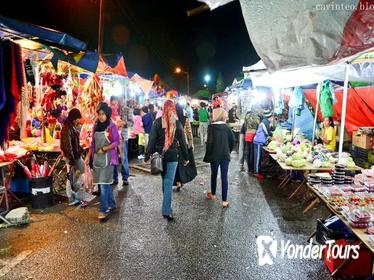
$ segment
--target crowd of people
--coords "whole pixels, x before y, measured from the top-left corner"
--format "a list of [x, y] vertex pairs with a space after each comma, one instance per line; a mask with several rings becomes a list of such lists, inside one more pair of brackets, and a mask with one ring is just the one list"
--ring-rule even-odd
[[129, 139], [135, 139], [138, 152], [138, 159], [148, 163], [155, 152], [162, 154], [163, 165], [162, 182], [163, 201], [161, 211], [166, 220], [173, 220], [172, 203], [172, 195], [173, 185], [178, 192], [185, 184], [194, 180], [197, 175], [194, 157], [194, 138], [197, 129], [201, 141], [201, 145], [206, 146], [205, 162], [210, 163], [211, 169], [211, 189], [207, 194], [207, 200], [215, 199], [218, 170], [221, 169], [222, 189], [222, 207], [228, 207], [228, 173], [230, 158], [230, 154], [234, 148], [235, 139], [232, 130], [227, 126], [228, 114], [221, 106], [210, 107], [205, 103], [201, 103], [199, 108], [193, 108], [189, 102], [184, 106], [177, 102], [175, 97], [168, 98], [161, 109], [152, 104], [141, 106], [134, 101], [123, 102], [113, 95], [108, 103], [102, 102], [97, 106], [95, 123], [92, 131], [89, 150], [83, 160], [83, 150], [80, 145], [79, 131], [82, 115], [80, 111], [75, 108], [70, 111], [61, 131], [61, 149], [68, 166], [67, 192], [72, 205], [80, 204], [87, 206], [84, 201], [81, 176], [86, 172], [92, 172], [93, 184], [97, 187], [100, 198], [99, 221], [105, 220], [117, 207], [113, 192], [113, 187], [119, 184], [119, 171], [122, 176], [122, 185], [126, 187], [129, 183]]
[[[194, 138], [199, 137], [201, 146], [205, 147], [204, 162], [210, 163], [211, 173], [210, 189], [207, 193], [207, 199], [214, 200], [216, 196], [218, 170], [220, 169], [222, 184], [222, 207], [228, 207], [228, 173], [231, 155], [235, 145], [235, 137], [232, 129], [240, 122], [236, 104], [227, 112], [223, 103], [218, 99], [214, 99], [211, 104], [205, 102], [192, 106], [190, 102], [183, 103], [178, 101], [175, 95], [170, 94], [161, 108], [147, 101], [144, 105], [137, 104], [134, 100], [124, 101], [112, 96], [109, 103], [102, 102], [98, 106], [95, 124], [91, 135], [89, 151], [83, 161], [83, 153], [79, 139], [79, 131], [81, 112], [75, 108], [70, 111], [61, 131], [61, 149], [68, 165], [68, 175], [67, 190], [72, 206], [79, 203], [86, 206], [81, 185], [77, 183], [82, 175], [88, 170], [92, 172], [94, 185], [98, 186], [100, 197], [99, 219], [104, 220], [117, 208], [112, 188], [119, 184], [119, 171], [122, 176], [122, 185], [126, 187], [129, 183], [129, 143], [137, 152], [138, 159], [149, 163], [153, 154], [158, 153], [163, 157], [162, 188], [163, 195], [162, 214], [168, 220], [173, 220], [172, 203], [172, 195], [173, 185], [178, 192], [185, 184], [194, 180], [197, 175], [194, 157]], [[250, 108], [246, 113], [241, 127], [239, 139], [239, 154], [240, 172], [245, 171], [246, 162], [248, 174], [261, 180], [265, 177], [262, 168], [263, 148], [270, 139], [278, 121], [270, 106], [259, 108]], [[317, 141], [325, 146], [329, 151], [336, 151], [336, 133], [333, 120], [326, 117], [321, 125], [321, 132]]]
[[[139, 160], [149, 163], [155, 153], [162, 155], [163, 166], [161, 175], [163, 198], [161, 214], [168, 220], [173, 220], [172, 203], [173, 185], [178, 192], [185, 184], [194, 180], [197, 175], [194, 157], [194, 137], [199, 136], [201, 146], [205, 148], [204, 162], [210, 163], [211, 173], [210, 189], [207, 193], [207, 199], [212, 200], [216, 199], [217, 179], [219, 168], [222, 184], [222, 208], [228, 207], [228, 174], [231, 155], [235, 145], [235, 138], [232, 128], [234, 123], [238, 123], [239, 119], [236, 105], [227, 112], [221, 102], [214, 100], [211, 105], [202, 102], [198, 108], [194, 107], [188, 102], [183, 106], [175, 96], [167, 98], [161, 109], [151, 103], [141, 106], [134, 101], [122, 102], [116, 97], [111, 97], [109, 103], [102, 102], [98, 105], [96, 119], [92, 134], [89, 151], [83, 160], [83, 151], [79, 144], [79, 126], [82, 116], [78, 109], [71, 110], [61, 132], [61, 149], [69, 166], [68, 187], [73, 205], [83, 201], [81, 187], [76, 183], [81, 175], [87, 170], [92, 172], [94, 185], [98, 186], [100, 197], [99, 219], [104, 220], [117, 208], [112, 188], [119, 184], [119, 171], [122, 175], [122, 185], [126, 187], [129, 183], [129, 140], [135, 141]], [[247, 164], [248, 173], [260, 180], [264, 178], [264, 174], [261, 165], [263, 154], [263, 148], [271, 137], [277, 121], [270, 108], [252, 108], [247, 111], [240, 131], [239, 144], [239, 151], [240, 171], [245, 171], [245, 161]], [[325, 119], [319, 141], [325, 145], [329, 150], [335, 150], [336, 145], [335, 132], [331, 119]]]

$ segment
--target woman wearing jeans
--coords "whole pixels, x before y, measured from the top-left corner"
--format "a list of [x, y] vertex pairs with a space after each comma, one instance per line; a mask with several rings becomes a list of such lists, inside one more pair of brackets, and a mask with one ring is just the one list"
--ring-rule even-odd
[[149, 138], [148, 147], [145, 156], [145, 161], [149, 160], [152, 154], [156, 152], [160, 154], [164, 154], [163, 161], [162, 186], [163, 194], [162, 213], [163, 217], [169, 221], [173, 220], [173, 216], [171, 204], [172, 204], [172, 188], [178, 163], [179, 148], [184, 161], [185, 166], [189, 163], [188, 158], [188, 151], [184, 133], [183, 127], [179, 120], [178, 120], [175, 103], [171, 100], [167, 100], [164, 105], [162, 117], [155, 120]]
[[233, 133], [226, 123], [227, 113], [223, 108], [215, 108], [213, 112], [212, 124], [208, 127], [208, 136], [205, 156], [203, 161], [211, 164], [211, 191], [207, 193], [207, 198], [213, 201], [216, 197], [216, 192], [218, 169], [221, 168], [222, 192], [222, 207], [226, 209], [229, 205], [227, 200], [228, 184], [228, 173], [230, 158], [230, 154], [234, 147], [235, 141]]
[[120, 139], [117, 127], [111, 120], [111, 116], [112, 110], [105, 101], [99, 104], [97, 111], [98, 119], [93, 129], [93, 137], [91, 143], [90, 150], [86, 158], [87, 164], [92, 154], [93, 156], [93, 183], [100, 185], [100, 201], [99, 220], [101, 221], [107, 218], [110, 213], [116, 209], [116, 203], [113, 194], [111, 185], [113, 182], [113, 176], [114, 166], [118, 166], [118, 157], [117, 148], [120, 142]]

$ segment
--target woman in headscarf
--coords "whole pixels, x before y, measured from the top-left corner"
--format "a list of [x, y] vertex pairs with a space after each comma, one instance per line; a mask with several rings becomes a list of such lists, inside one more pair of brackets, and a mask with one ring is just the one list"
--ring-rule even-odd
[[93, 136], [89, 152], [86, 158], [87, 164], [92, 154], [93, 158], [93, 183], [100, 186], [100, 203], [99, 220], [102, 221], [106, 219], [110, 213], [116, 209], [116, 203], [113, 194], [111, 185], [113, 182], [113, 178], [114, 166], [118, 166], [118, 155], [117, 148], [120, 142], [120, 138], [116, 124], [111, 119], [112, 110], [107, 103], [103, 102], [98, 105], [97, 112], [97, 121], [93, 129]]
[[206, 149], [206, 153], [203, 161], [211, 164], [211, 191], [207, 193], [207, 200], [214, 200], [216, 197], [216, 192], [218, 169], [221, 168], [222, 192], [222, 207], [226, 209], [229, 205], [227, 200], [228, 186], [228, 172], [230, 159], [230, 155], [234, 147], [235, 141], [232, 130], [226, 125], [227, 113], [223, 108], [217, 108], [213, 110], [212, 117], [212, 123], [208, 129], [208, 135]]
[[148, 147], [145, 156], [145, 161], [149, 161], [152, 154], [156, 152], [163, 156], [163, 161], [162, 186], [163, 192], [162, 215], [169, 221], [173, 220], [173, 215], [171, 206], [172, 202], [172, 188], [178, 163], [179, 151], [180, 151], [185, 165], [189, 164], [188, 152], [182, 124], [178, 119], [175, 104], [172, 100], [167, 100], [164, 105], [163, 112], [163, 116], [160, 118], [155, 120], [150, 134]]
[[176, 108], [178, 118], [182, 125], [184, 129], [185, 136], [187, 143], [189, 155], [189, 164], [186, 166], [183, 165], [183, 160], [182, 162], [180, 156], [179, 161], [177, 168], [175, 177], [174, 184], [177, 188], [176, 189], [178, 192], [183, 186], [183, 184], [190, 182], [197, 176], [197, 172], [194, 159], [193, 150], [194, 148], [192, 131], [191, 124], [186, 112], [181, 104], [177, 103]]

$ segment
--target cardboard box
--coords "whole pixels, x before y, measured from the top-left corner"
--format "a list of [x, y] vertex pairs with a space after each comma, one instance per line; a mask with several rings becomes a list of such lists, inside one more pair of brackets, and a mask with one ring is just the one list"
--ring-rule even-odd
[[371, 140], [373, 136], [371, 135], [365, 134], [361, 134], [357, 131], [353, 132], [352, 140], [352, 144], [357, 147], [364, 148], [362, 149], [367, 149], [371, 150], [372, 149]]

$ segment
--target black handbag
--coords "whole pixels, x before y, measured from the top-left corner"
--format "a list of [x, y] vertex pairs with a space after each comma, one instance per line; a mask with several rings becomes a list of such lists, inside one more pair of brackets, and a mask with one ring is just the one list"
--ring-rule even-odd
[[151, 174], [154, 175], [158, 175], [163, 172], [163, 157], [164, 153], [161, 155], [157, 152], [151, 156]]

